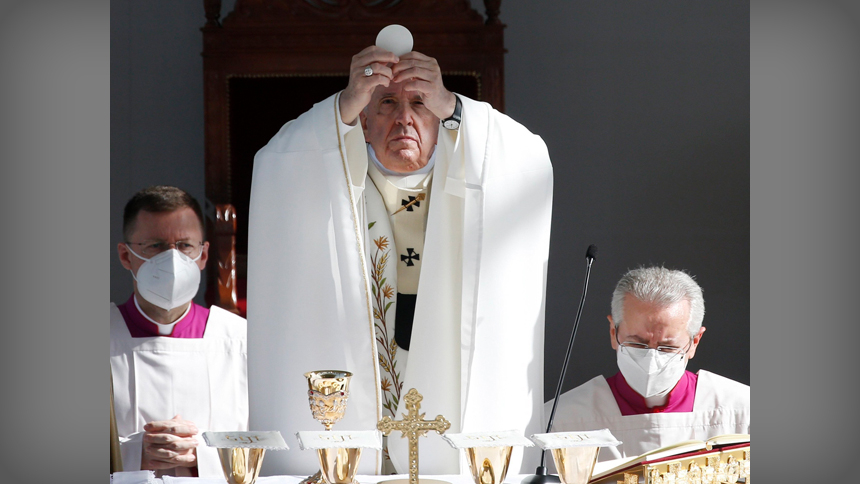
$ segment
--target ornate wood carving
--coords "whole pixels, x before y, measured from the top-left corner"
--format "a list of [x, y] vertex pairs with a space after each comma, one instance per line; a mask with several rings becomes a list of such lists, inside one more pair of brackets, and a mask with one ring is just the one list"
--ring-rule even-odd
[[487, 19], [486, 23], [489, 25], [501, 25], [501, 20], [499, 19], [501, 0], [484, 0], [486, 11]]
[[267, 22], [287, 21], [291, 23], [312, 22], [316, 19], [323, 18], [347, 19], [359, 21], [394, 16], [428, 19], [451, 19], [459, 16], [476, 21], [482, 21], [481, 15], [472, 9], [468, 0], [237, 0], [233, 13], [225, 17], [225, 25], [233, 23], [259, 23], [263, 18]]
[[234, 207], [230, 204], [217, 204], [215, 208], [215, 219], [211, 226], [209, 258], [215, 263], [209, 265], [210, 277], [210, 282], [207, 288], [209, 293], [218, 292], [214, 295], [207, 294], [207, 298], [217, 301], [217, 305], [224, 309], [235, 313], [239, 312], [237, 305], [238, 299], [236, 275], [236, 254], [235, 245], [236, 223], [236, 213]]
[[207, 21], [207, 26], [220, 26], [220, 20], [221, 0], [204, 0], [204, 4], [205, 14]]

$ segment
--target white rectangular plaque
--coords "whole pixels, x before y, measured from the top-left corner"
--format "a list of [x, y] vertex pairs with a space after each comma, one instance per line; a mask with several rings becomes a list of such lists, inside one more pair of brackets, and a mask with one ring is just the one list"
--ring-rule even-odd
[[269, 450], [287, 450], [288, 447], [279, 431], [266, 431], [218, 432], [208, 431], [203, 433], [203, 437], [209, 447], [222, 448], [261, 448]]
[[459, 449], [485, 447], [514, 446], [519, 446], [532, 447], [534, 444], [519, 431], [515, 430], [504, 430], [506, 431], [483, 432], [458, 433], [450, 434], [443, 434], [442, 438], [448, 442], [452, 447]]
[[382, 444], [381, 433], [376, 430], [370, 430], [366, 431], [300, 431], [296, 433], [301, 449], [306, 450], [326, 448], [370, 448], [380, 450], [382, 449]]
[[531, 439], [543, 449], [554, 449], [581, 446], [595, 446], [599, 447], [614, 446], [621, 444], [611, 433], [608, 429], [600, 429], [602, 430], [567, 432], [558, 432], [532, 435]]

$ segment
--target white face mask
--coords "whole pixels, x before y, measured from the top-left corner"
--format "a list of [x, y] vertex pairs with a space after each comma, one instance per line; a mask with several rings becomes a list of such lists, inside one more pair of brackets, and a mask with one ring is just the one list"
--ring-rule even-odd
[[625, 348], [619, 345], [617, 352], [617, 364], [622, 374], [630, 387], [645, 398], [664, 395], [673, 389], [685, 372], [687, 361], [686, 354], [670, 353], [665, 353], [652, 349]]
[[143, 299], [160, 308], [170, 310], [181, 306], [192, 300], [198, 291], [201, 271], [195, 262], [202, 256], [202, 252], [197, 258], [193, 259], [175, 249], [168, 250], [148, 259], [142, 257], [129, 248], [130, 252], [140, 259], [145, 261], [139, 268], [136, 276], [132, 271], [132, 276], [137, 283], [138, 291]]

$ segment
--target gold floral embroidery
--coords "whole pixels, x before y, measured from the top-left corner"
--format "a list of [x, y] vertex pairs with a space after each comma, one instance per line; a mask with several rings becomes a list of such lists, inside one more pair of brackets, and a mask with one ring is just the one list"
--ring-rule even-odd
[[376, 250], [370, 257], [373, 300], [374, 306], [373, 310], [378, 352], [379, 364], [384, 373], [381, 377], [381, 388], [383, 396], [383, 408], [394, 418], [403, 385], [400, 373], [397, 368], [395, 358], [397, 350], [396, 342], [388, 337], [387, 314], [394, 301], [394, 290], [391, 285], [386, 283], [384, 272], [389, 260], [389, 239], [385, 236], [381, 236], [373, 240]]

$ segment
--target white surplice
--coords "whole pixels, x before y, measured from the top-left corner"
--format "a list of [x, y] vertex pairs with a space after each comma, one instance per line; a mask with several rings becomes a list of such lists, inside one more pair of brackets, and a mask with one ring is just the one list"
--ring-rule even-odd
[[[623, 416], [605, 378], [599, 376], [561, 395], [553, 424], [553, 432], [595, 430], [608, 428], [616, 439], [622, 442], [618, 447], [602, 447], [597, 458], [601, 461], [637, 456], [657, 448], [688, 440], [704, 440], [721, 434], [750, 434], [750, 387], [746, 385], [704, 370], [699, 370], [693, 410], [689, 412], [670, 412]], [[552, 402], [546, 403], [545, 414], [548, 418]]]
[[[403, 389], [416, 388], [424, 397], [421, 409], [430, 420], [440, 413], [452, 422], [451, 432], [520, 429], [526, 434], [540, 432], [543, 386], [544, 301], [552, 199], [552, 169], [543, 140], [485, 103], [462, 97], [463, 121], [458, 131], [440, 130], [410, 350]], [[284, 126], [255, 157], [249, 220], [248, 301], [251, 428], [289, 433], [320, 428], [308, 409], [306, 381], [301, 374], [310, 370], [340, 369], [354, 372], [345, 418], [334, 429], [372, 430], [382, 415], [380, 385], [369, 271], [366, 193], [376, 189], [367, 179], [367, 151], [361, 128], [348, 129], [340, 120], [336, 94]], [[465, 471], [465, 462], [436, 434], [420, 441], [421, 474], [449, 474]], [[316, 456], [309, 452], [282, 452], [267, 456], [263, 470], [266, 474], [311, 474], [318, 468]], [[381, 455], [365, 451], [358, 473], [373, 474], [380, 470]], [[405, 441], [396, 432], [388, 442], [392, 453], [405, 451]], [[518, 452], [511, 461], [511, 473], [520, 469], [522, 454]], [[401, 470], [406, 460], [405, 453], [392, 457]], [[534, 468], [533, 458], [523, 468]], [[406, 411], [402, 403], [397, 416]]]
[[211, 306], [203, 338], [144, 337], [133, 339], [118, 308], [111, 302], [111, 329], [110, 358], [114, 389], [114, 402], [118, 434], [123, 439], [130, 439], [121, 443], [123, 470], [140, 470], [143, 426], [149, 421], [168, 420], [178, 414], [185, 420], [193, 421], [199, 430], [197, 452], [198, 460], [199, 477], [223, 477], [217, 450], [207, 447], [201, 436], [204, 431], [248, 431], [248, 397], [247, 374], [246, 320], [215, 306]]

